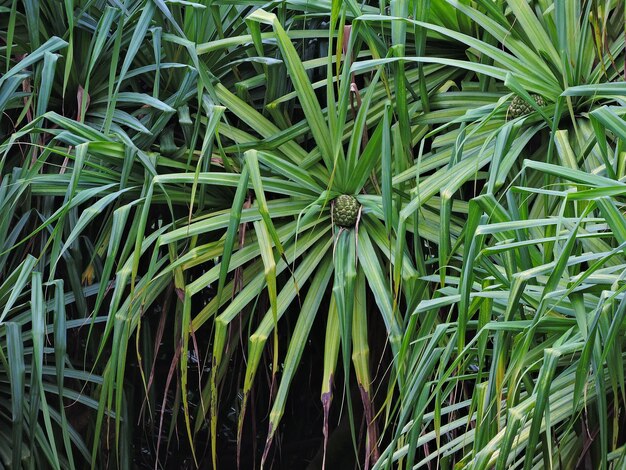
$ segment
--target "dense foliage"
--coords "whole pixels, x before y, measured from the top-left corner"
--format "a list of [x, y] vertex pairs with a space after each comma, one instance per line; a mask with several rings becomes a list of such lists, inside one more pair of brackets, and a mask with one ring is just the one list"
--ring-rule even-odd
[[626, 175], [626, 10], [623, 0], [442, 0], [241, 2], [236, 0], [0, 0], [0, 468], [234, 468], [323, 468], [493, 468], [626, 468], [625, 371]]

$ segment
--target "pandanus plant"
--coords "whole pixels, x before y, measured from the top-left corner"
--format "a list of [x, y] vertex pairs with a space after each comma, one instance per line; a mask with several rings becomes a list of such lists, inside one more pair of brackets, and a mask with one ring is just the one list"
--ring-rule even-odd
[[[214, 463], [216, 456], [220, 387], [234, 348], [229, 346], [230, 326], [244, 322], [239, 332], [253, 328], [247, 342], [246, 367], [239, 415], [238, 436], [240, 444], [249, 397], [268, 341], [272, 339], [271, 387], [275, 392], [263, 462], [279, 426], [292, 381], [314, 322], [324, 315], [326, 326], [323, 377], [321, 387], [326, 437], [337, 358], [341, 348], [341, 365], [347, 378], [353, 366], [366, 415], [367, 428], [366, 463], [377, 458], [378, 441], [372, 395], [367, 325], [373, 314], [382, 316], [392, 355], [390, 390], [403, 381], [403, 353], [409, 345], [402, 342], [402, 333], [409, 321], [401, 312], [415, 307], [422, 294], [424, 283], [418, 279], [424, 268], [420, 237], [415, 237], [419, 267], [408, 249], [395, 250], [395, 225], [400, 207], [406, 202], [402, 194], [393, 192], [393, 168], [406, 169], [414, 164], [409, 145], [425, 130], [402, 126], [394, 119], [390, 87], [404, 88], [404, 83], [394, 83], [382, 68], [364, 77], [368, 85], [358, 88], [351, 58], [359, 54], [376, 54], [378, 43], [371, 29], [363, 24], [352, 29], [347, 25], [345, 12], [333, 11], [328, 32], [328, 55], [325, 62], [327, 85], [324, 110], [294, 45], [275, 15], [258, 9], [246, 18], [259, 56], [268, 56], [266, 40], [268, 33], [274, 37], [294, 91], [278, 98], [278, 104], [297, 97], [303, 121], [284, 130], [250, 105], [218, 83], [214, 88], [215, 114], [228, 110], [253, 131], [246, 133], [223, 124], [219, 126], [222, 154], [239, 173], [217, 172], [157, 176], [159, 184], [221, 185], [236, 188], [231, 209], [208, 213], [160, 236], [160, 243], [176, 249], [188, 240], [216, 239], [194, 249], [219, 254], [217, 264], [181, 288], [184, 294], [181, 364], [183, 388], [187, 386], [187, 361], [190, 341], [210, 319], [214, 324], [211, 373], [203, 392], [204, 408], [200, 407], [195, 432], [201, 428], [204, 414], [209, 414]], [[283, 358], [279, 358], [278, 331], [282, 317], [295, 312], [296, 323]], [[435, 214], [421, 215], [420, 235], [436, 241]], [[265, 295], [270, 305], [255, 328], [251, 320], [258, 296]], [[217, 294], [199, 311], [194, 311], [194, 299], [211, 284]], [[432, 67], [423, 72], [436, 83], [457, 73]], [[299, 144], [294, 134], [310, 133], [314, 144], [309, 151]], [[405, 225], [412, 234], [417, 228], [418, 214]], [[196, 265], [190, 254], [182, 257], [179, 265]], [[353, 50], [364, 39], [369, 42], [370, 49]], [[192, 438], [191, 420], [187, 411], [187, 431]], [[259, 25], [269, 25], [272, 33], [262, 32]], [[275, 73], [270, 65], [264, 65], [266, 74]]]
[[[425, 319], [433, 315], [443, 319], [433, 330], [421, 330], [422, 341], [416, 341], [407, 367], [413, 371], [403, 389], [395, 434], [375, 468], [414, 468], [437, 462], [438, 466], [456, 465], [460, 468], [536, 468], [540, 466], [577, 467], [585, 460], [602, 468], [623, 465], [625, 452], [618, 436], [618, 412], [624, 372], [623, 351], [617, 332], [623, 328], [622, 290], [617, 279], [623, 275], [623, 218], [619, 213], [624, 174], [623, 149], [626, 134], [623, 121], [624, 65], [624, 2], [573, 2], [477, 1], [475, 5], [449, 0], [459, 16], [475, 23], [474, 31], [449, 28], [422, 19], [366, 15], [360, 20], [385, 23], [404, 22], [465, 44], [468, 60], [452, 60], [432, 56], [385, 59], [460, 67], [468, 72], [463, 106], [495, 92], [501, 96], [491, 104], [459, 114], [439, 128], [441, 147], [450, 148], [460, 165], [475, 158], [476, 167], [489, 169], [478, 196], [471, 199], [463, 236], [452, 246], [446, 233], [440, 233], [438, 286], [431, 299], [422, 301], [412, 314]], [[438, 371], [425, 381], [433, 354], [437, 357]], [[445, 208], [442, 204], [440, 227], [444, 227]], [[408, 205], [419, 208], [418, 198]]]
[[[146, 307], [166, 290], [167, 278], [152, 283], [143, 307], [121, 301], [132, 276], [115, 276], [116, 266], [136, 272], [139, 259], [133, 252], [140, 222], [131, 215], [149, 176], [189, 168], [174, 158], [183, 146], [172, 148], [171, 125], [184, 126], [184, 143], [190, 145], [194, 133], [189, 118], [190, 86], [195, 86], [196, 68], [170, 60], [186, 47], [162, 38], [165, 23], [180, 35], [184, 9], [169, 10], [164, 3], [139, 0], [115, 5], [104, 2], [0, 2], [0, 175], [0, 306], [0, 458], [3, 465], [20, 462], [40, 468], [76, 468], [88, 462], [95, 468], [101, 461], [99, 452], [103, 447], [100, 436], [115, 434], [117, 439], [103, 439], [110, 450], [116, 449], [118, 466], [128, 469], [132, 460], [124, 382], [127, 343]], [[154, 198], [151, 219], [163, 219], [158, 206], [167, 210], [189, 200], [169, 193], [165, 201]], [[240, 21], [237, 7], [222, 8], [221, 32]], [[199, 41], [213, 39], [218, 32], [195, 34], [196, 25], [191, 23], [185, 32]], [[217, 207], [224, 203], [207, 195], [202, 201]], [[136, 274], [131, 281], [140, 293], [149, 279], [135, 282]], [[200, 14], [194, 17], [205, 26], [215, 21]], [[130, 330], [122, 319], [129, 313], [135, 319]], [[109, 303], [112, 288], [121, 304]], [[143, 239], [138, 240], [138, 251], [148, 248]], [[161, 151], [158, 163], [152, 151]]]

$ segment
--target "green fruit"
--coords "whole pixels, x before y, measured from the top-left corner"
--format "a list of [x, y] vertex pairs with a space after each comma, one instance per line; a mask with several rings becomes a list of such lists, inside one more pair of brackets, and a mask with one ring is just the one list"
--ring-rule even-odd
[[[531, 106], [519, 96], [515, 96], [509, 106], [507, 111], [507, 115], [508, 119], [513, 119], [532, 113], [535, 109]], [[531, 96], [537, 105], [541, 107], [545, 105], [544, 99], [539, 95], [535, 94], [531, 94]]]
[[356, 223], [360, 207], [359, 203], [354, 196], [346, 195], [340, 195], [335, 199], [332, 211], [333, 221], [336, 224], [343, 227], [353, 227]]

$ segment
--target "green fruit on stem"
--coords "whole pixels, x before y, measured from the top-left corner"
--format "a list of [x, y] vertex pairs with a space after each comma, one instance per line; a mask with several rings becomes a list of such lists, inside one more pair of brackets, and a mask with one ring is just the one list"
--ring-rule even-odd
[[354, 196], [346, 195], [340, 195], [335, 199], [332, 211], [333, 221], [336, 224], [343, 227], [353, 227], [356, 223], [358, 216], [360, 205]]
[[[507, 116], [509, 120], [513, 119], [532, 113], [535, 109], [523, 99], [519, 96], [515, 96], [509, 106], [507, 112]], [[531, 96], [537, 105], [541, 107], [545, 105], [544, 99], [539, 95], [535, 94], [531, 94]]]

